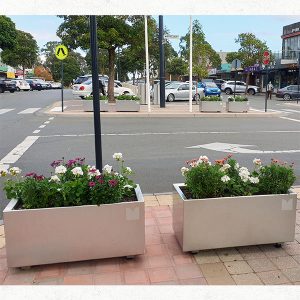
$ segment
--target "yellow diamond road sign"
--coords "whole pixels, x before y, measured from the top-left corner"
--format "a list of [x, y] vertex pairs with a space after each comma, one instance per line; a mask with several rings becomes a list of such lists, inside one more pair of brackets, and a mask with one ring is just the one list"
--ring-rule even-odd
[[66, 46], [62, 45], [58, 45], [55, 50], [55, 54], [58, 59], [63, 60], [68, 56], [68, 50]]

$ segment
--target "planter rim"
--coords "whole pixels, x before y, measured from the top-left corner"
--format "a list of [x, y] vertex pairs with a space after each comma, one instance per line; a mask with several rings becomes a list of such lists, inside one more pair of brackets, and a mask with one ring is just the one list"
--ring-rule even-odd
[[[27, 211], [35, 211], [44, 210], [63, 209], [68, 209], [72, 208], [73, 209], [77, 208], [78, 209], [84, 207], [98, 207], [98, 205], [81, 205], [79, 206], [70, 206], [58, 207], [40, 208], [28, 209], [24, 209], [14, 210], [14, 213], [22, 212]], [[144, 202], [143, 194], [142, 193], [139, 185], [137, 184], [135, 191], [137, 199], [137, 201], [129, 202], [121, 202], [106, 204], [100, 204], [99, 206], [119, 205], [131, 203]], [[18, 202], [20, 200], [16, 199], [11, 199], [10, 201], [3, 211], [3, 213], [7, 212], [12, 211]]]
[[241, 198], [248, 198], [260, 196], [265, 196], [278, 195], [276, 196], [285, 195], [296, 195], [296, 193], [291, 191], [290, 189], [288, 194], [265, 194], [259, 195], [241, 196], [222, 197], [212, 198], [203, 198], [191, 199], [187, 199], [181, 189], [181, 187], [187, 186], [183, 183], [174, 183], [173, 185], [175, 189], [183, 201], [208, 201], [220, 199], [224, 199]]

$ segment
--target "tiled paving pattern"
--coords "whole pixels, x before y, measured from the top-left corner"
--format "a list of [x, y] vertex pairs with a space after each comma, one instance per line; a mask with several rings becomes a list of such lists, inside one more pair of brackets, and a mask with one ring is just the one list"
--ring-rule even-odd
[[168, 195], [145, 195], [146, 235], [146, 253], [133, 259], [116, 258], [38, 266], [23, 270], [14, 268], [7, 268], [4, 232], [4, 228], [0, 225], [0, 284], [9, 285], [30, 285], [34, 284], [41, 285], [160, 285], [179, 285], [251, 285], [300, 284], [300, 199], [298, 203], [297, 220], [295, 242], [284, 244], [282, 248], [276, 248], [272, 245], [266, 245], [220, 249], [201, 251], [197, 254], [183, 253], [175, 238], [172, 226], [172, 198]]

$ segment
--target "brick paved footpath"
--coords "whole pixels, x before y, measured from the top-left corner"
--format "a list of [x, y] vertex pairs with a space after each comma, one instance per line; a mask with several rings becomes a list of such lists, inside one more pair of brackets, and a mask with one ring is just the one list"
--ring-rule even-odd
[[[297, 207], [296, 232], [294, 241], [290, 243], [284, 243], [282, 248], [276, 248], [272, 245], [264, 245], [200, 251], [198, 254], [183, 253], [175, 238], [172, 226], [172, 217], [171, 213], [172, 201], [171, 195], [145, 195], [146, 215], [146, 253], [133, 259], [116, 258], [38, 266], [23, 270], [16, 268], [7, 268], [4, 232], [4, 226], [0, 226], [0, 285], [33, 285], [125, 285], [133, 284], [146, 285], [178, 285], [279, 285], [300, 284], [300, 200], [298, 200]], [[300, 188], [296, 190], [300, 197]]]

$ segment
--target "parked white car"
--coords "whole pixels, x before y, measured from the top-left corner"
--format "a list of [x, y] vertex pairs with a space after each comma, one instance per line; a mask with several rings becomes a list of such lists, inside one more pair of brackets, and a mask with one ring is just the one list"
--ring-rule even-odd
[[28, 91], [30, 90], [30, 86], [28, 82], [26, 80], [20, 79], [14, 79], [13, 78], [12, 83], [15, 83], [16, 87], [16, 90], [19, 91]]
[[[221, 85], [221, 90], [225, 92], [228, 95], [234, 93], [234, 88], [236, 93], [244, 93], [246, 89], [246, 83], [241, 81], [236, 81], [236, 85], [235, 85], [235, 81], [227, 81]], [[257, 93], [259, 93], [260, 89], [258, 86], [248, 85], [247, 92], [249, 95], [253, 95]], [[235, 88], [233, 87], [235, 86]]]
[[[72, 88], [72, 92], [74, 96], [77, 96], [83, 99], [86, 97], [91, 95], [92, 93], [92, 80], [90, 79], [80, 84], [74, 84]], [[120, 87], [116, 82], [114, 85], [114, 96], [116, 97], [120, 95], [126, 95], [124, 94], [130, 95], [134, 95], [134, 94], [131, 89], [124, 87]], [[104, 88], [107, 95], [107, 87], [108, 81], [104, 80], [106, 81], [102, 81], [104, 84]]]
[[[189, 100], [189, 83], [188, 83], [173, 82], [166, 86], [165, 93], [166, 101], [172, 102], [176, 100]], [[192, 92], [193, 100], [197, 101], [204, 96], [203, 90], [198, 89], [196, 94], [196, 88], [194, 84], [192, 88]]]

